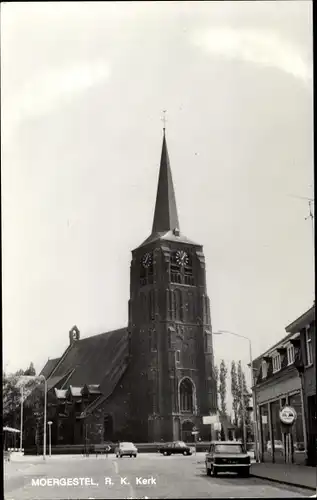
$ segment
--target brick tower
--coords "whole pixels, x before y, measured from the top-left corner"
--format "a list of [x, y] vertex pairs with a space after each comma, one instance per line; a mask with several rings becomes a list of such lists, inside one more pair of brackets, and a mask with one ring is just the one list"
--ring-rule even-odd
[[215, 412], [216, 402], [216, 390], [214, 376], [212, 336], [209, 299], [207, 295], [206, 282], [205, 261], [202, 246], [190, 240], [180, 232], [180, 228], [165, 133], [164, 129], [156, 203], [151, 235], [138, 247], [132, 251], [129, 310], [131, 412], [135, 441], [191, 440], [193, 426], [198, 427], [201, 438], [209, 436], [209, 429], [202, 425], [202, 416]]

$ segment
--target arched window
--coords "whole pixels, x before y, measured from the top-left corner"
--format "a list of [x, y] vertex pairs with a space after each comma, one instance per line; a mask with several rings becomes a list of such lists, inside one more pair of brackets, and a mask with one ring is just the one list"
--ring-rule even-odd
[[186, 378], [181, 382], [179, 392], [180, 390], [180, 411], [191, 412], [193, 411], [193, 386], [191, 382], [188, 378]]

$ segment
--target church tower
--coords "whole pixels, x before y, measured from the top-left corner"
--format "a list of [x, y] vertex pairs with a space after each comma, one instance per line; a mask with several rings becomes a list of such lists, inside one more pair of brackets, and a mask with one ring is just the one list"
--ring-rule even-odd
[[190, 240], [180, 232], [180, 228], [166, 138], [164, 129], [156, 202], [152, 230], [151, 234], [139, 247], [132, 251], [129, 310], [131, 409], [135, 441], [191, 440], [193, 427], [197, 427], [202, 438], [210, 436], [210, 429], [202, 423], [202, 416], [208, 415], [216, 410], [216, 391], [214, 375], [212, 337], [209, 300], [207, 296], [205, 262], [202, 246]]

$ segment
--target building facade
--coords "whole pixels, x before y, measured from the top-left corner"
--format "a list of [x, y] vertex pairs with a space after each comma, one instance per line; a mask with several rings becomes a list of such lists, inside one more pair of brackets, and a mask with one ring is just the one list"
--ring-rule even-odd
[[315, 305], [286, 327], [287, 334], [282, 340], [260, 356], [253, 363], [256, 383], [253, 389], [255, 396], [258, 418], [260, 453], [261, 460], [276, 463], [281, 463], [285, 462], [284, 439], [283, 429], [279, 417], [280, 409], [285, 406], [292, 406], [296, 411], [297, 417], [291, 429], [293, 456], [294, 463], [311, 465], [316, 464], [316, 369], [315, 346]]
[[180, 439], [191, 440], [193, 427], [199, 428], [201, 437], [209, 438], [210, 429], [202, 424], [202, 417], [216, 411], [216, 388], [214, 370], [210, 306], [206, 286], [205, 260], [202, 245], [195, 243], [180, 232], [178, 216], [166, 139], [164, 132], [158, 184], [152, 231], [149, 237], [133, 251], [130, 269], [129, 327], [80, 340], [80, 331], [75, 326], [70, 332], [69, 346], [61, 358], [49, 361], [42, 372], [48, 380], [48, 389], [55, 400], [54, 435], [56, 443], [70, 444], [122, 440], [132, 440], [136, 442], [168, 441]]

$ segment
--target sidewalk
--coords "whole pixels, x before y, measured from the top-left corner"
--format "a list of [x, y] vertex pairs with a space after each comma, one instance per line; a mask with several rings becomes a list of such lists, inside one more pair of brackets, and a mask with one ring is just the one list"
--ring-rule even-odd
[[316, 467], [311, 467], [303, 465], [288, 464], [258, 463], [251, 464], [250, 474], [255, 477], [271, 480], [272, 481], [309, 489], [316, 493], [316, 485], [317, 481], [316, 476]]

